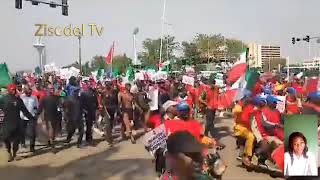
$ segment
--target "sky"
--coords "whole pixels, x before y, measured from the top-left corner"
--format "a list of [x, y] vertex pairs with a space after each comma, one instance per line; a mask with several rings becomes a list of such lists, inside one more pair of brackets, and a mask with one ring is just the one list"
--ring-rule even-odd
[[[37, 51], [33, 46], [37, 39], [34, 35], [37, 29], [35, 24], [47, 24], [51, 26], [67, 26], [71, 24], [77, 26], [86, 25], [86, 33], [82, 40], [82, 61], [88, 61], [95, 55], [106, 55], [113, 41], [115, 41], [115, 54], [121, 54], [126, 53], [128, 57], [133, 57], [133, 31], [137, 26], [139, 30], [137, 37], [137, 50], [142, 51], [142, 41], [147, 38], [158, 38], [161, 34], [161, 20], [164, 0], [69, 0], [69, 16], [62, 16], [60, 8], [51, 8], [47, 5], [32, 6], [30, 2], [23, 2], [23, 10], [15, 9], [15, 0], [2, 0], [0, 8], [0, 41], [0, 62], [7, 62], [11, 71], [26, 70], [34, 69], [38, 64], [39, 59]], [[220, 33], [226, 37], [240, 39], [247, 43], [252, 42], [268, 45], [281, 45], [281, 56], [290, 58], [290, 62], [302, 61], [309, 57], [308, 43], [302, 42], [292, 45], [291, 37], [303, 37], [307, 35], [313, 37], [320, 36], [320, 15], [318, 11], [320, 4], [320, 0], [309, 0], [305, 1], [297, 0], [210, 0], [167, 0], [165, 20], [173, 26], [168, 28], [168, 34], [175, 36], [178, 41], [192, 40], [196, 33], [216, 34]], [[74, 37], [46, 37], [42, 39], [46, 46], [47, 62], [54, 62], [58, 66], [68, 65], [78, 60], [78, 39]], [[105, 27], [102, 36], [90, 36], [88, 24], [93, 23]], [[320, 45], [314, 41], [310, 42], [311, 56], [320, 56]], [[163, 30], [166, 34], [167, 28]], [[60, 3], [60, 0], [53, 0]]]

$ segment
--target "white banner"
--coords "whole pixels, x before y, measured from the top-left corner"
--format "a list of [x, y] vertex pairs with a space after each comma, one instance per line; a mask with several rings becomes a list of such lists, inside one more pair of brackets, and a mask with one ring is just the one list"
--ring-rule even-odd
[[219, 79], [215, 79], [216, 83], [216, 85], [220, 87], [224, 87], [225, 85], [223, 80]]
[[150, 103], [149, 101], [150, 109], [151, 111], [158, 110], [158, 92], [159, 92], [157, 88], [151, 87], [148, 94], [150, 100], [151, 99]]
[[276, 110], [277, 108], [280, 112], [281, 113], [285, 112], [285, 100], [286, 100], [285, 96], [277, 96], [277, 99], [281, 100], [277, 103]]
[[149, 132], [144, 135], [144, 144], [147, 148], [148, 146], [148, 150], [153, 153], [158, 149], [161, 148], [165, 148], [166, 144], [166, 138], [167, 140], [166, 133], [166, 132], [164, 124], [161, 125]]
[[195, 78], [184, 75], [182, 81], [182, 83], [189, 85], [194, 86], [194, 79]]
[[58, 71], [58, 69], [55, 65], [55, 63], [51, 63], [49, 64], [48, 64], [44, 66], [45, 72], [49, 73], [50, 72], [54, 72]]

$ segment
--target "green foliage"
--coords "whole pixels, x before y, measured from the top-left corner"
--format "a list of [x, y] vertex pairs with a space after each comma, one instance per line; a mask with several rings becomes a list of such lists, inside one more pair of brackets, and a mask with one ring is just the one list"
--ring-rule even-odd
[[[149, 38], [142, 42], [143, 48], [143, 52], [139, 53], [138, 58], [141, 59], [143, 65], [145, 66], [156, 67], [159, 62], [160, 58], [160, 48], [161, 40], [160, 38], [156, 39], [151, 39]], [[167, 36], [163, 38], [162, 55], [162, 61], [163, 61], [169, 60], [175, 57], [174, 55], [174, 51], [178, 48], [178, 44], [179, 43], [175, 42], [175, 37], [169, 36]]]
[[93, 57], [91, 61], [91, 67], [92, 71], [95, 71], [99, 69], [104, 69], [108, 67], [106, 63], [105, 62], [105, 57], [103, 56], [99, 56], [97, 55]]
[[131, 65], [132, 62], [131, 59], [126, 56], [126, 54], [122, 55], [118, 55], [113, 57], [113, 61], [112, 66], [113, 69], [117, 69], [122, 73], [126, 72], [127, 68]]
[[239, 58], [240, 56], [241, 51], [245, 48], [246, 48], [246, 46], [242, 41], [235, 39], [227, 39], [226, 42], [227, 50], [226, 54], [228, 58], [228, 59], [235, 60]]
[[239, 56], [243, 48], [244, 44], [242, 41], [235, 39], [227, 39], [220, 34], [211, 35], [203, 34], [197, 34], [191, 42], [182, 42], [183, 54], [183, 59], [187, 59], [185, 61], [186, 64], [192, 63], [191, 64], [195, 65], [203, 63], [212, 62], [217, 62], [222, 59], [226, 56], [228, 60], [232, 61], [236, 60]]

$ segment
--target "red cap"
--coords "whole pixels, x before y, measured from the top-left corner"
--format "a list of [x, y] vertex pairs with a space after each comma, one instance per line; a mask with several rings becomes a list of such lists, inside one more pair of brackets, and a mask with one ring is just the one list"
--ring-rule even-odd
[[16, 84], [9, 84], [7, 87], [8, 90], [12, 90], [16, 89]]

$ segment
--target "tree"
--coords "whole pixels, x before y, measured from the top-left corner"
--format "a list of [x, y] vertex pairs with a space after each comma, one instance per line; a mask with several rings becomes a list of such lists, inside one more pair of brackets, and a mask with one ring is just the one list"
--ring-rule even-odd
[[226, 54], [228, 59], [233, 61], [239, 58], [240, 56], [240, 54], [245, 47], [246, 49], [246, 45], [240, 40], [234, 39], [227, 39], [226, 42], [227, 50]]
[[201, 53], [198, 50], [196, 44], [194, 42], [190, 42], [190, 43], [185, 41], [183, 42], [182, 43], [182, 47], [184, 56], [183, 58], [185, 59], [189, 59], [191, 63], [192, 64], [196, 64], [200, 63], [201, 55], [200, 57]]
[[194, 40], [195, 45], [196, 43], [197, 48], [200, 53], [201, 58], [213, 61], [211, 60], [217, 61], [221, 57], [223, 50], [220, 48], [224, 46], [224, 37], [220, 34], [215, 35], [197, 34]]
[[229, 61], [233, 61], [238, 58], [243, 48], [245, 48], [243, 42], [239, 40], [235, 39], [228, 39], [220, 34], [211, 35], [203, 34], [197, 34], [191, 42], [183, 42], [182, 44], [184, 55], [183, 59], [187, 61], [192, 62], [192, 64], [196, 64], [212, 62], [219, 62], [226, 57]]
[[[159, 62], [160, 58], [160, 48], [161, 40], [160, 38], [156, 39], [151, 39], [149, 38], [142, 42], [143, 46], [143, 52], [139, 53], [139, 58], [141, 59], [144, 66], [149, 66], [156, 67]], [[175, 37], [170, 36], [166, 36], [163, 40], [162, 53], [162, 61], [170, 60], [175, 57], [174, 55], [174, 51], [178, 48], [179, 44], [175, 41]]]
[[91, 68], [89, 64], [89, 61], [87, 61], [83, 66], [82, 64], [82, 69], [83, 75], [89, 75], [91, 71]]
[[107, 64], [105, 62], [105, 57], [100, 55], [100, 56], [97, 55], [93, 57], [91, 61], [91, 70], [94, 71], [98, 70], [99, 69], [105, 69], [107, 68]]
[[125, 73], [127, 69], [131, 64], [132, 63], [131, 59], [126, 56], [126, 54], [122, 55], [118, 55], [114, 57], [113, 56], [113, 61], [112, 66], [113, 70], [118, 69], [121, 73]]

